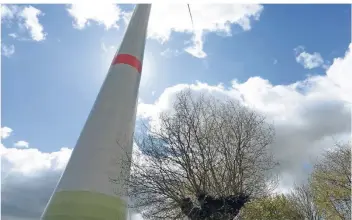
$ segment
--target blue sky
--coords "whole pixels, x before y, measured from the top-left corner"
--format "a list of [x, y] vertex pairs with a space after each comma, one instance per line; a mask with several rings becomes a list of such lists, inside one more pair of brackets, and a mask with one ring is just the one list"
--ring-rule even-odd
[[[164, 90], [182, 84], [192, 85], [197, 89], [201, 88], [197, 81], [207, 84], [206, 89], [212, 88], [227, 93], [231, 92], [231, 88], [247, 88], [245, 82], [252, 78], [253, 85], [262, 85], [266, 79], [269, 87], [288, 86], [309, 79], [315, 82], [319, 86], [304, 88], [312, 93], [326, 89], [318, 84], [319, 78], [309, 78], [308, 75], [319, 75], [325, 78], [327, 71], [333, 72], [334, 58], [347, 59], [347, 53], [351, 40], [351, 5], [264, 5], [259, 7], [232, 11], [223, 6], [217, 9], [218, 24], [226, 26], [230, 23], [229, 30], [210, 25], [212, 16], [207, 21], [201, 21], [197, 6], [190, 6], [194, 11], [194, 28], [201, 33], [205, 57], [184, 50], [193, 46], [189, 17], [185, 5], [176, 10], [181, 10], [180, 18], [166, 18], [165, 22], [170, 21], [177, 31], [166, 37], [165, 33], [171, 29], [158, 25], [157, 13], [161, 12], [155, 7], [149, 26], [154, 35], [149, 37], [147, 41], [140, 91], [140, 98], [145, 107], [158, 107], [166, 98], [172, 89]], [[7, 15], [2, 11], [1, 38], [2, 48], [1, 65], [2, 125], [10, 128], [14, 131], [2, 143], [8, 148], [13, 148], [16, 141], [22, 140], [28, 142], [30, 148], [49, 153], [58, 151], [63, 147], [73, 148], [106, 74], [114, 54], [122, 38], [125, 26], [123, 19], [133, 9], [133, 5], [117, 6], [123, 13], [116, 19], [105, 17], [101, 22], [90, 8], [84, 8], [79, 10], [68, 5], [23, 5], [18, 8], [8, 7]], [[25, 7], [33, 7], [40, 11], [38, 18], [39, 24], [43, 29], [32, 29], [22, 24], [27, 20], [36, 21], [18, 12]], [[335, 128], [315, 140], [319, 143], [325, 141], [327, 136], [345, 134], [346, 129]], [[335, 90], [331, 88], [331, 92], [318, 97], [327, 97], [333, 100], [347, 100], [343, 95], [335, 95]], [[76, 22], [79, 16], [90, 21], [79, 28]], [[247, 28], [241, 19], [233, 19], [237, 11], [239, 17], [248, 19], [250, 28]], [[39, 30], [40, 40], [33, 40], [32, 30]], [[120, 28], [108, 27], [109, 20], [117, 24]], [[69, 13], [70, 8], [77, 11], [76, 17]], [[312, 149], [310, 156], [316, 155], [316, 150]], [[312, 118], [312, 125], [319, 127]], [[248, 95], [248, 101], [256, 97]], [[352, 74], [345, 71], [347, 78]], [[308, 97], [302, 103], [310, 102]], [[14, 51], [4, 51], [12, 47]], [[165, 38], [163, 43], [158, 38]], [[219, 87], [220, 82], [225, 88]], [[11, 37], [14, 32], [17, 37]], [[237, 84], [232, 81], [237, 79]]]
[[[88, 114], [107, 71], [108, 63], [104, 59], [112, 60], [111, 56], [103, 56], [101, 44], [118, 46], [123, 33], [123, 26], [118, 30], [104, 30], [104, 26], [94, 23], [82, 30], [72, 28], [73, 19], [68, 14], [64, 5], [39, 5], [34, 6], [46, 14], [39, 19], [48, 35], [44, 41], [38, 42], [19, 41], [11, 38], [8, 34], [15, 32], [17, 27], [13, 24], [10, 29], [3, 24], [1, 37], [4, 44], [14, 44], [16, 52], [9, 58], [2, 56], [2, 124], [15, 129], [13, 138], [24, 138], [32, 145], [43, 151], [52, 151], [64, 146], [74, 146], [76, 140]], [[200, 59], [184, 53], [176, 57], [164, 57], [159, 54], [167, 48], [176, 48], [189, 34], [178, 34], [163, 45], [154, 40], [147, 40], [146, 52], [151, 54], [156, 64], [155, 72], [158, 82], [154, 80], [146, 87], [141, 89], [140, 98], [147, 102], [153, 102], [164, 89], [177, 83], [189, 83], [197, 80], [211, 84], [223, 83], [228, 85], [233, 78], [243, 82], [252, 76], [260, 76], [269, 80], [274, 84], [288, 84], [304, 79], [307, 74], [324, 74], [322, 67], [308, 71], [296, 62], [293, 48], [303, 44], [309, 53], [318, 51], [324, 59], [331, 62], [333, 58], [344, 54], [350, 41], [350, 6], [346, 5], [266, 5], [258, 21], [254, 21], [251, 30], [244, 32], [234, 23], [232, 37], [220, 37], [214, 33], [207, 34], [204, 49], [208, 54], [208, 58]], [[124, 5], [129, 11], [134, 6]], [[208, 69], [203, 63], [207, 63]], [[154, 97], [151, 91], [155, 91]]]

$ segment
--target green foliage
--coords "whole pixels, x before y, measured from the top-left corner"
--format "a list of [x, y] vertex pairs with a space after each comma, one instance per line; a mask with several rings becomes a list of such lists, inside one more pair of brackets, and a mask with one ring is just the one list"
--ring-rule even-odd
[[241, 212], [241, 219], [246, 220], [301, 220], [305, 218], [296, 210], [289, 200], [283, 195], [279, 195], [277, 196], [264, 198], [255, 200], [245, 205]]
[[347, 144], [346, 146], [340, 146], [333, 151], [330, 151], [325, 154], [323, 159], [316, 165], [312, 174], [311, 185], [313, 192], [314, 201], [320, 213], [327, 219], [336, 220], [351, 219], [351, 152], [350, 148]]

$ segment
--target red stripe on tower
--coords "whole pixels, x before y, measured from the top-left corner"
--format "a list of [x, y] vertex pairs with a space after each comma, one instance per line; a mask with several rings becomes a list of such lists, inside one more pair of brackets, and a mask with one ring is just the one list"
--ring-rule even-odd
[[127, 54], [118, 54], [113, 60], [112, 65], [121, 64], [121, 63], [124, 64], [130, 65], [130, 66], [135, 68], [139, 73], [141, 73], [142, 67], [142, 63], [134, 56]]

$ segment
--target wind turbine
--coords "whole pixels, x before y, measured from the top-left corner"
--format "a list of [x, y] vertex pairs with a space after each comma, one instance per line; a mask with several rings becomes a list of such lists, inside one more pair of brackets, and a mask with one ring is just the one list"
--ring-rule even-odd
[[136, 6], [120, 46], [112, 62], [107, 75], [81, 133], [67, 165], [54, 192], [49, 201], [41, 218], [43, 220], [73, 220], [84, 219], [125, 220], [127, 216], [127, 207], [128, 199], [126, 195], [127, 186], [110, 181], [111, 177], [127, 178], [130, 174], [130, 166], [119, 166], [115, 161], [121, 161], [126, 154], [132, 156], [133, 136], [136, 118], [139, 84], [140, 84], [147, 29], [150, 12], [152, 4], [141, 4]]

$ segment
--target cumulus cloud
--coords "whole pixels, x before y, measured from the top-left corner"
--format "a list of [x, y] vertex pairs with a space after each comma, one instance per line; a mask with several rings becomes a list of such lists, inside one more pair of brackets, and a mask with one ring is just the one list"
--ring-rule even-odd
[[[38, 219], [42, 213], [59, 179], [62, 172], [66, 165], [72, 150], [68, 148], [61, 148], [59, 151], [47, 153], [42, 152], [34, 148], [29, 148], [29, 144], [24, 141], [19, 141], [14, 144], [22, 147], [26, 147], [25, 149], [13, 148], [8, 148], [2, 144], [0, 145], [1, 163], [1, 212], [2, 219], [14, 220], [15, 219], [24, 219], [28, 220], [33, 219]], [[1, 132], [2, 138], [6, 138], [10, 136], [13, 130], [8, 127], [2, 127]]]
[[11, 57], [15, 52], [15, 47], [14, 45], [10, 45], [8, 46], [2, 43], [1, 46], [1, 51], [2, 55], [6, 56], [7, 57]]
[[41, 152], [37, 149], [33, 148], [22, 149], [12, 148], [7, 148], [1, 145], [1, 156], [2, 160], [1, 177], [1, 191], [2, 195], [1, 199], [2, 209], [2, 217], [9, 219], [21, 218], [28, 219], [38, 219], [42, 213], [58, 181], [71, 153], [71, 149], [63, 148], [56, 152], [46, 153]]
[[246, 82], [240, 83], [235, 80], [227, 88], [222, 85], [211, 85], [199, 82], [192, 84], [179, 84], [165, 89], [156, 102], [151, 104], [140, 103], [138, 107], [138, 115], [143, 118], [149, 118], [152, 126], [158, 126], [158, 116], [160, 112], [170, 110], [176, 94], [181, 91], [190, 88], [195, 95], [201, 92], [212, 95], [220, 99], [230, 97], [255, 110], [266, 115], [269, 122], [273, 122], [276, 129], [276, 140], [272, 147], [272, 151], [281, 164], [279, 172], [281, 179], [279, 189], [283, 191], [290, 189], [294, 182], [300, 183], [306, 180], [309, 170], [305, 169], [305, 164], [314, 162], [323, 151], [332, 147], [334, 140], [349, 140], [351, 129], [351, 116], [352, 88], [348, 85], [352, 78], [352, 43], [345, 56], [334, 60], [332, 65], [328, 69], [324, 76], [309, 76], [304, 80], [288, 85], [275, 85], [260, 77], [251, 77]]
[[296, 62], [304, 66], [304, 68], [309, 69], [317, 68], [318, 67], [323, 66], [324, 62], [323, 58], [322, 57], [319, 53], [316, 52], [312, 53], [312, 54], [305, 51], [304, 47], [300, 46], [294, 49], [294, 50], [296, 54]]
[[[194, 23], [194, 28], [192, 25], [186, 4], [157, 4], [152, 6], [148, 29], [148, 38], [158, 40], [161, 44], [170, 40], [172, 32], [189, 34], [191, 38], [184, 49], [190, 54], [199, 58], [205, 58], [206, 54], [203, 49], [206, 33], [216, 33], [225, 36], [231, 36], [231, 25], [236, 24], [245, 31], [251, 30], [251, 24], [253, 20], [258, 20], [264, 6], [252, 4], [248, 5], [232, 4], [227, 5], [223, 4], [196, 4], [191, 6]], [[127, 25], [132, 15], [131, 11], [122, 11], [118, 5], [104, 4], [84, 3], [86, 4], [75, 4], [67, 6], [67, 10], [74, 19], [74, 27], [81, 30], [92, 22], [104, 25], [106, 29], [115, 28], [119, 28], [118, 23], [121, 19]]]
[[13, 131], [11, 128], [7, 127], [2, 127], [1, 130], [1, 138], [4, 139], [5, 139], [10, 136]]
[[14, 145], [15, 147], [20, 148], [28, 148], [29, 147], [29, 143], [25, 141], [21, 140], [22, 141], [17, 141]]
[[[42, 25], [39, 21], [39, 17], [45, 15], [40, 10], [32, 6], [25, 6], [27, 7], [12, 5], [1, 5], [1, 10], [2, 14], [1, 16], [2, 22], [6, 23], [11, 26], [13, 22], [17, 23], [19, 27], [19, 32], [23, 31], [29, 34], [31, 38], [30, 39], [34, 41], [41, 41], [45, 40], [47, 33], [45, 33]], [[15, 33], [11, 33], [10, 36], [16, 39], [18, 38], [18, 34]], [[24, 37], [21, 37], [22, 40], [28, 40]]]
[[[24, 149], [14, 148], [8, 148], [4, 145], [0, 145], [1, 163], [1, 218], [7, 220], [35, 220], [39, 219], [52, 194], [69, 159], [72, 152], [72, 148], [63, 147], [57, 151], [46, 153], [34, 148], [28, 147]], [[4, 126], [1, 130], [2, 136], [6, 137], [10, 136], [12, 129]], [[142, 219], [140, 215], [135, 213], [130, 210], [131, 219], [135, 220]], [[22, 143], [20, 141], [15, 143]]]
[[68, 13], [75, 19], [73, 24], [75, 28], [79, 29], [83, 29], [87, 26], [89, 26], [91, 22], [95, 22], [101, 25], [105, 26], [105, 29], [118, 28], [117, 22], [119, 21], [122, 15], [121, 9], [115, 4], [110, 4], [104, 3], [106, 4], [98, 3], [99, 4], [91, 3], [83, 3], [68, 5], [67, 8]]
[[42, 25], [40, 24], [39, 19], [40, 18], [37, 17], [45, 15], [40, 10], [31, 6], [23, 8], [23, 9], [19, 14], [19, 15], [24, 21], [24, 25], [26, 29], [30, 32], [31, 38], [35, 41], [41, 41], [45, 39], [46, 35], [46, 33], [44, 33], [44, 29]]
[[5, 20], [9, 20], [13, 19], [18, 11], [18, 7], [14, 5], [8, 5], [2, 4], [1, 7], [1, 18], [2, 22]]
[[237, 24], [245, 31], [251, 30], [251, 22], [254, 20], [258, 20], [264, 6], [252, 4], [248, 5], [232, 4], [197, 4], [191, 5], [191, 10], [194, 23], [194, 28], [192, 25], [188, 9], [186, 4], [159, 4], [152, 7], [148, 30], [148, 37], [151, 38], [156, 39], [162, 43], [170, 40], [172, 32], [185, 33], [192, 35], [191, 42], [184, 50], [196, 57], [201, 58], [207, 57], [203, 47], [205, 40], [205, 34], [210, 32], [222, 34], [224, 36], [231, 36], [231, 24]]

